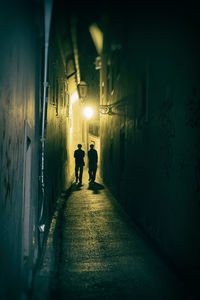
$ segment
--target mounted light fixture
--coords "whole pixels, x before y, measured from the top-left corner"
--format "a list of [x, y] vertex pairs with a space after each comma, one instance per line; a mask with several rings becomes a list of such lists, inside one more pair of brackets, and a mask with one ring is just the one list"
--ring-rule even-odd
[[97, 56], [95, 60], [95, 68], [96, 70], [100, 70], [102, 66], [102, 61], [100, 56]]
[[78, 89], [80, 100], [81, 98], [83, 102], [87, 96], [87, 85], [85, 81], [80, 81], [80, 83], [78, 85]]
[[113, 114], [112, 110], [112, 106], [110, 105], [101, 105], [100, 104], [99, 109], [100, 114], [105, 114], [112, 115]]

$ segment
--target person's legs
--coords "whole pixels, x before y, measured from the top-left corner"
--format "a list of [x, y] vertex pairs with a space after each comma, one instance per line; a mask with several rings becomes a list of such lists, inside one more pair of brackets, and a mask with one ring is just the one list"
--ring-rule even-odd
[[90, 173], [91, 181], [94, 182], [96, 177], [97, 166], [95, 165], [91, 165], [89, 171], [90, 169]]
[[79, 180], [80, 183], [82, 183], [82, 178], [83, 170], [83, 166], [80, 166]]
[[75, 166], [75, 171], [76, 183], [78, 182], [78, 172], [79, 166]]
[[94, 174], [93, 165], [90, 170], [91, 174], [91, 181], [94, 182]]
[[95, 181], [96, 177], [97, 166], [94, 166], [93, 169], [93, 181]]
[[89, 180], [93, 179], [92, 178], [92, 170], [90, 166], [89, 168], [89, 172], [88, 170], [89, 176]]

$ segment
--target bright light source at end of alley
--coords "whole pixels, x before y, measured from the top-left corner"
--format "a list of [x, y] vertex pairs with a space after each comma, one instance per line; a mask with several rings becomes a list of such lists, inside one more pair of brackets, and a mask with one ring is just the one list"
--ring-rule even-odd
[[83, 113], [84, 117], [87, 119], [91, 119], [93, 117], [94, 113], [94, 109], [92, 107], [88, 106], [86, 106], [85, 108], [84, 106]]

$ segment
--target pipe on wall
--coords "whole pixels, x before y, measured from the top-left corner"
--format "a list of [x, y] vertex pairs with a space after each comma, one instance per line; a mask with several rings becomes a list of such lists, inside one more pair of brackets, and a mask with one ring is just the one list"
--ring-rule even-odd
[[49, 42], [49, 38], [51, 25], [51, 21], [53, 4], [53, 0], [45, 0], [44, 3], [44, 56], [44, 80], [43, 85], [44, 83], [43, 92], [42, 113], [42, 118], [41, 139], [41, 164], [40, 177], [42, 194], [42, 198], [41, 206], [39, 214], [39, 228], [40, 232], [44, 232], [45, 228], [44, 219], [43, 221], [44, 210], [45, 190], [44, 173], [45, 165], [44, 165], [45, 143], [45, 130], [46, 112], [46, 108], [48, 100], [47, 92], [48, 84], [47, 80], [48, 62]]

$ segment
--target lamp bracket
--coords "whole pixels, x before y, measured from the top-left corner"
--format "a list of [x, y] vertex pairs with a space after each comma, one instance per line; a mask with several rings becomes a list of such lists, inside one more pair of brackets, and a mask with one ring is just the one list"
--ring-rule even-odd
[[110, 105], [100, 105], [99, 110], [100, 114], [105, 114], [112, 115], [113, 114], [112, 110], [112, 106]]

